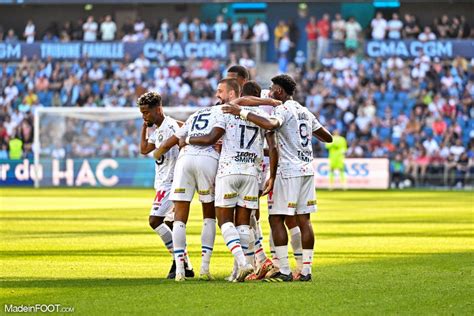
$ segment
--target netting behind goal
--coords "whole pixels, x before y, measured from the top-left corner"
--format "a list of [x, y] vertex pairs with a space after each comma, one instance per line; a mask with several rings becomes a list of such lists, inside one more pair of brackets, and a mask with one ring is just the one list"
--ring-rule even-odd
[[[138, 160], [147, 159], [139, 153], [140, 133], [143, 122], [139, 108], [41, 108], [35, 114], [35, 164], [36, 168], [34, 178], [36, 187], [43, 186], [116, 186], [118, 180], [121, 185], [142, 186], [151, 185], [153, 178], [153, 162], [150, 158], [150, 168], [137, 168]], [[165, 108], [165, 113], [179, 120], [185, 120], [196, 108]], [[147, 174], [136, 174], [143, 171]], [[145, 183], [136, 183], [141, 181]]]

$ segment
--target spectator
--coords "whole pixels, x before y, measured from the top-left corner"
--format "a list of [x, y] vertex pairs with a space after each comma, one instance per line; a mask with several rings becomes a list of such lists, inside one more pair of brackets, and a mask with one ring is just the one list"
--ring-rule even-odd
[[266, 23], [259, 19], [256, 19], [256, 22], [253, 28], [254, 41], [259, 43], [264, 42], [268, 42], [269, 38], [269, 32], [268, 27]]
[[131, 18], [127, 18], [124, 24], [123, 25], [121, 31], [122, 29], [123, 36], [128, 35], [134, 34], [134, 25]]
[[135, 35], [140, 39], [143, 38], [143, 34], [146, 28], [145, 23], [141, 17], [137, 17], [134, 23], [133, 27]]
[[71, 35], [72, 40], [83, 40], [84, 34], [83, 26], [84, 24], [83, 18], [82, 20], [81, 18], [77, 20], [77, 21], [72, 27], [72, 37]]
[[224, 19], [222, 15], [218, 15], [220, 16], [217, 16], [216, 21], [213, 27], [215, 41], [219, 42], [227, 38], [226, 34], [228, 30], [228, 26], [227, 23], [224, 22]]
[[94, 17], [93, 16], [89, 16], [86, 22], [86, 23], [83, 24], [82, 28], [84, 33], [83, 36], [83, 40], [86, 41], [96, 41], [97, 39], [98, 24], [94, 21]]
[[441, 18], [436, 25], [436, 30], [438, 34], [439, 38], [446, 38], [448, 37], [448, 33], [450, 29], [450, 22], [448, 17], [445, 13]]
[[167, 19], [165, 17], [161, 22], [159, 30], [157, 34], [157, 40], [159, 41], [168, 42], [169, 40], [169, 33], [171, 32], [171, 28], [169, 23]]
[[387, 26], [388, 36], [389, 39], [396, 40], [401, 39], [401, 33], [403, 28], [403, 24], [399, 17], [397, 13], [393, 13], [392, 15], [392, 19], [388, 22]]
[[180, 22], [178, 26], [178, 31], [177, 29], [178, 35], [178, 40], [184, 42], [188, 42], [189, 38], [189, 34], [188, 21], [187, 17], [183, 17]]
[[386, 31], [387, 27], [387, 23], [383, 16], [381, 12], [377, 12], [375, 17], [371, 22], [372, 34], [371, 32], [372, 38], [372, 39], [377, 40], [384, 40], [385, 38]]
[[275, 47], [279, 52], [280, 41], [285, 35], [289, 33], [289, 28], [285, 22], [284, 20], [280, 20], [274, 30], [274, 41]]
[[332, 34], [332, 39], [336, 41], [343, 41], [345, 36], [346, 24], [344, 20], [342, 19], [341, 14], [337, 13], [336, 15], [335, 13], [335, 18], [332, 22], [331, 24]]
[[4, 40], [5, 43], [14, 43], [18, 42], [18, 38], [13, 29], [9, 29], [7, 35]]
[[101, 39], [104, 41], [112, 41], [115, 39], [115, 35], [117, 30], [115, 22], [112, 19], [111, 15], [107, 15], [105, 18], [105, 21], [101, 23], [100, 29], [101, 35]]
[[29, 19], [25, 28], [23, 35], [27, 43], [33, 43], [35, 39], [35, 33], [36, 35], [35, 26], [32, 20], [30, 19]]
[[194, 18], [192, 22], [193, 23], [190, 23], [188, 27], [190, 38], [191, 41], [200, 41], [202, 37], [202, 32], [200, 20], [198, 18]]
[[324, 58], [326, 55], [328, 51], [329, 47], [329, 37], [330, 27], [329, 14], [326, 13], [321, 20], [317, 22], [317, 28], [318, 34], [317, 43], [317, 54], [316, 58], [319, 63], [323, 57]]
[[287, 71], [288, 63], [289, 51], [292, 45], [288, 33], [286, 33], [280, 41], [278, 50], [279, 56], [279, 72], [282, 73], [286, 73]]
[[23, 142], [15, 133], [11, 138], [8, 143], [9, 151], [9, 159], [14, 160], [18, 160], [22, 158], [23, 154]]
[[305, 28], [307, 41], [307, 53], [308, 59], [307, 57], [308, 66], [312, 66], [316, 61], [317, 40], [318, 34], [316, 19], [314, 16], [311, 16], [308, 23], [307, 23]]
[[362, 28], [358, 22], [356, 21], [354, 17], [350, 17], [348, 21], [345, 26], [346, 37], [345, 44], [346, 49], [350, 49], [355, 50], [358, 48], [358, 40], [359, 34], [362, 30]]
[[405, 19], [403, 31], [404, 35], [404, 38], [410, 39], [414, 39], [417, 38], [418, 34], [420, 33], [420, 29], [414, 16], [409, 14], [405, 14], [404, 19]]
[[429, 26], [425, 26], [424, 29], [424, 31], [418, 35], [418, 40], [419, 40], [423, 42], [429, 41], [436, 40], [436, 35], [432, 32], [430, 27]]
[[248, 30], [248, 25], [245, 24], [243, 19], [242, 18], [232, 24], [231, 33], [232, 31], [232, 39], [234, 42], [238, 42], [243, 41], [245, 40], [248, 34], [249, 28]]

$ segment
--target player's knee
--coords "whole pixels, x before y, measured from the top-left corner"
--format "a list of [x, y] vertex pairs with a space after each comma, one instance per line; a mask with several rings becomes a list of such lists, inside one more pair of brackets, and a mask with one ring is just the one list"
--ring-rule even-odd
[[163, 219], [159, 217], [155, 216], [150, 216], [149, 219], [149, 223], [150, 227], [154, 230], [155, 229], [160, 225], [163, 223]]

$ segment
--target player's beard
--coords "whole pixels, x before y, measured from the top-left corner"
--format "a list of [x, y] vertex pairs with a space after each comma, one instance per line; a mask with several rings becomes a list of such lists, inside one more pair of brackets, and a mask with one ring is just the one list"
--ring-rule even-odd
[[151, 122], [146, 121], [146, 122], [147, 127], [151, 127], [155, 124], [152, 122]]

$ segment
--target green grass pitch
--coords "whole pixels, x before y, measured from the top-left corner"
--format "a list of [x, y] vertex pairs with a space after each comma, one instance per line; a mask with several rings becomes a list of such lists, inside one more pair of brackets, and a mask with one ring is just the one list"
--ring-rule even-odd
[[[210, 269], [218, 280], [211, 282], [192, 280], [177, 284], [171, 280], [165, 280], [171, 258], [158, 237], [148, 226], [148, 213], [154, 190], [120, 189], [0, 189], [1, 251], [1, 314], [5, 313], [4, 304], [28, 305], [57, 303], [74, 308], [74, 315], [141, 314], [222, 314], [233, 315], [256, 314], [331, 314], [410, 314], [473, 315], [473, 196], [472, 192], [383, 191], [318, 192], [319, 211], [313, 218], [316, 241], [312, 283], [228, 283], [222, 280], [231, 271], [232, 259], [218, 228], [215, 249]], [[188, 228], [188, 245], [195, 270], [199, 271], [201, 218], [199, 204], [194, 200]], [[263, 211], [262, 222], [264, 233], [268, 235], [268, 222]], [[264, 249], [269, 253], [267, 238]]]

